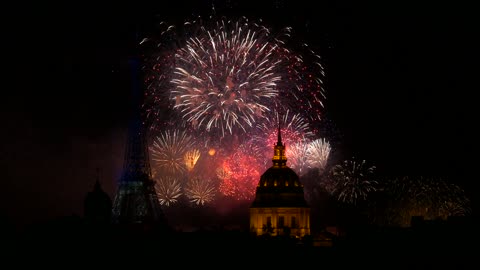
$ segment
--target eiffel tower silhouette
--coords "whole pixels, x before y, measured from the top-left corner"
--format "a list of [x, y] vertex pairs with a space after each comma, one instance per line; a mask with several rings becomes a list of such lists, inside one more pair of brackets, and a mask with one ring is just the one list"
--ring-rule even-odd
[[168, 226], [163, 212], [161, 209], [154, 187], [155, 183], [152, 179], [147, 142], [147, 129], [143, 123], [141, 115], [141, 104], [143, 93], [143, 89], [139, 72], [140, 62], [139, 58], [135, 56], [130, 59], [129, 63], [132, 74], [132, 94], [133, 108], [129, 125], [122, 175], [118, 182], [117, 189], [112, 208], [112, 222], [115, 224], [142, 224]]

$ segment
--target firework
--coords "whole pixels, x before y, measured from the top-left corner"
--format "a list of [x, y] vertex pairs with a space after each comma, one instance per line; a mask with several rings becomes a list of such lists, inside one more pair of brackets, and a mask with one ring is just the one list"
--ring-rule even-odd
[[470, 211], [470, 202], [463, 189], [456, 185], [448, 183], [444, 180], [440, 178], [416, 177], [402, 177], [387, 181], [385, 187], [385, 191], [392, 200], [389, 204], [389, 208], [387, 213], [390, 222], [396, 225], [406, 226], [410, 225], [411, 217], [416, 216], [422, 216], [426, 219], [446, 218], [450, 216], [462, 216], [467, 215]]
[[316, 168], [318, 169], [320, 174], [322, 174], [327, 164], [331, 149], [330, 144], [323, 139], [316, 139], [308, 145], [307, 158], [308, 166], [311, 168]]
[[299, 176], [301, 176], [305, 174], [308, 168], [308, 153], [309, 145], [307, 142], [301, 141], [302, 142], [297, 142], [290, 145], [290, 147], [286, 148], [286, 156], [288, 157], [288, 161], [289, 167], [293, 169]]
[[226, 196], [231, 197], [237, 200], [248, 200], [254, 197], [256, 187], [260, 178], [260, 174], [258, 170], [254, 168], [251, 163], [253, 159], [251, 159], [248, 157], [244, 157], [239, 160], [235, 161], [231, 159], [226, 160], [224, 163], [224, 168], [228, 173], [229, 177], [223, 179], [220, 183], [219, 191]]
[[248, 140], [241, 143], [233, 149], [236, 155], [242, 155], [246, 154], [251, 156], [256, 159], [262, 159], [263, 157], [263, 149], [259, 146], [257, 145], [255, 141], [251, 140]]
[[[246, 132], [258, 122], [262, 122], [270, 117], [272, 108], [293, 108], [312, 119], [319, 119], [323, 104], [324, 94], [322, 78], [324, 74], [318, 55], [305, 44], [288, 47], [292, 32], [292, 28], [285, 28], [274, 34], [272, 30], [256, 22], [251, 22], [245, 18], [238, 20], [215, 20], [207, 22], [200, 19], [185, 23], [183, 27], [168, 26], [161, 34], [160, 42], [151, 47], [155, 48], [151, 73], [147, 78], [149, 100], [155, 104], [147, 109], [154, 118], [167, 114], [155, 112], [167, 108], [177, 113], [182, 121], [195, 129], [205, 131], [220, 131], [221, 137], [239, 131]], [[168, 46], [173, 40], [175, 45]]]
[[157, 195], [159, 201], [161, 205], [169, 206], [177, 202], [179, 197], [182, 195], [182, 191], [181, 184], [177, 179], [172, 177], [167, 176], [165, 177], [159, 177], [156, 182], [155, 188]]
[[276, 143], [278, 138], [278, 126], [281, 125], [281, 130], [282, 140], [286, 147], [286, 151], [289, 163], [298, 172], [304, 169], [299, 167], [305, 161], [301, 161], [305, 158], [304, 152], [301, 148], [306, 146], [300, 144], [306, 144], [314, 135], [305, 119], [298, 114], [287, 111], [282, 115], [275, 110], [273, 117], [260, 124], [259, 122], [256, 126], [256, 131], [252, 137], [251, 142], [256, 145], [263, 153], [263, 157], [260, 157], [265, 169], [271, 164], [270, 162], [273, 155], [272, 148]]
[[174, 175], [185, 172], [186, 168], [184, 160], [184, 156], [190, 148], [192, 148], [194, 144], [193, 138], [184, 131], [176, 130], [168, 130], [163, 132], [160, 136], [156, 137], [150, 150], [154, 167], [154, 170], [162, 171], [168, 174]]
[[228, 178], [229, 178], [230, 174], [230, 172], [224, 168], [222, 167], [220, 167], [216, 169], [216, 174], [219, 179], [224, 180]]
[[439, 212], [439, 216], [446, 218], [450, 216], [465, 216], [471, 213], [470, 205], [470, 199], [466, 195], [464, 190], [460, 187], [454, 184], [448, 183], [443, 180], [441, 182], [443, 187], [440, 193], [445, 197], [441, 200]]
[[360, 162], [353, 160], [346, 160], [341, 164], [336, 165], [332, 168], [331, 173], [332, 179], [335, 183], [334, 193], [340, 201], [352, 204], [356, 204], [357, 202], [365, 200], [370, 192], [376, 191], [377, 181], [373, 180], [373, 175], [376, 168], [375, 166], [367, 166], [365, 159]]
[[[323, 110], [324, 91], [322, 79], [324, 74], [320, 59], [307, 45], [298, 42], [290, 28], [272, 30], [261, 23], [242, 18], [235, 20], [213, 18], [206, 20], [199, 17], [182, 25], [160, 24], [161, 31], [142, 40], [141, 44], [145, 57], [145, 81], [147, 92], [143, 108], [146, 113], [146, 122], [152, 130], [160, 133], [151, 146], [152, 170], [159, 175], [168, 175], [184, 181], [187, 172], [194, 171], [219, 182], [215, 189], [224, 195], [239, 200], [249, 199], [253, 197], [261, 172], [271, 164], [272, 148], [277, 139], [277, 132], [279, 123], [290, 163], [303, 174], [310, 166], [305, 157], [305, 144], [295, 152], [294, 143], [315, 141]], [[202, 157], [196, 157], [195, 149], [202, 153]]]
[[273, 111], [273, 117], [268, 119], [264, 123], [260, 123], [256, 126], [260, 131], [261, 135], [255, 138], [259, 143], [271, 150], [272, 146], [277, 142], [278, 128], [280, 124], [283, 143], [288, 146], [296, 142], [303, 141], [314, 137], [314, 133], [311, 129], [309, 123], [298, 113], [294, 113], [288, 109], [283, 115], [277, 111]]
[[260, 170], [263, 164], [257, 159], [262, 155], [246, 145], [251, 145], [248, 143], [239, 147], [231, 156], [224, 160], [221, 169], [217, 170], [217, 175], [221, 172], [221, 179], [219, 188], [221, 193], [225, 195], [236, 199], [237, 200], [248, 200], [254, 197], [256, 187], [260, 178]]
[[185, 153], [184, 158], [185, 165], [188, 171], [192, 171], [195, 166], [197, 162], [200, 157], [200, 151], [196, 149], [192, 149], [194, 150], [190, 150]]
[[212, 201], [215, 197], [216, 190], [214, 185], [212, 181], [208, 179], [204, 179], [197, 177], [189, 180], [185, 189], [185, 194], [189, 199], [193, 203], [197, 205], [204, 205]]
[[[319, 180], [318, 183], [316, 183], [314, 184], [318, 184], [319, 187], [325, 191], [331, 194], [334, 194], [336, 186], [336, 183], [332, 177], [329, 177], [329, 175], [321, 175]], [[317, 180], [316, 178], [315, 180]]]

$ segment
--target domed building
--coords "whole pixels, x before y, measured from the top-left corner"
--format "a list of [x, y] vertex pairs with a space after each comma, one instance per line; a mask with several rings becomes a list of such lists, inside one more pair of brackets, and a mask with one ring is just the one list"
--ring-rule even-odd
[[93, 191], [89, 192], [85, 198], [84, 203], [84, 216], [88, 223], [103, 223], [107, 224], [110, 223], [112, 207], [112, 202], [109, 196], [101, 187], [99, 180], [97, 176]]
[[288, 235], [302, 237], [306, 235], [310, 235], [310, 208], [307, 203], [304, 196], [304, 190], [297, 174], [290, 168], [286, 165], [287, 159], [285, 153], [285, 146], [282, 142], [280, 129], [279, 127], [277, 143], [274, 146], [273, 166], [266, 170], [261, 177], [256, 190], [256, 196], [250, 208], [250, 231], [257, 235], [269, 234], [273, 236], [278, 235]]

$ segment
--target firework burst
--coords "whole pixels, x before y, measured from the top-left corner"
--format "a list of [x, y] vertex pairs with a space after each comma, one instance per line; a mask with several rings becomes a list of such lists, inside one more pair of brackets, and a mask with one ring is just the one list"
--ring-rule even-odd
[[161, 205], [169, 206], [176, 203], [178, 199], [182, 194], [181, 182], [177, 179], [172, 177], [167, 176], [165, 177], [159, 177], [156, 182], [155, 188], [157, 195], [159, 201]]
[[373, 175], [376, 168], [375, 166], [367, 166], [365, 159], [360, 162], [353, 160], [346, 160], [341, 164], [335, 165], [331, 171], [331, 177], [335, 184], [335, 187], [333, 193], [337, 196], [338, 200], [344, 202], [352, 204], [356, 204], [357, 202], [365, 200], [370, 192], [376, 191], [377, 181], [373, 179]]
[[297, 142], [290, 145], [290, 147], [286, 148], [286, 155], [288, 158], [288, 163], [290, 168], [291, 168], [300, 176], [304, 175], [308, 169], [309, 168], [308, 163], [308, 153], [309, 145], [307, 142], [301, 141], [302, 142]]
[[309, 168], [316, 168], [318, 169], [320, 174], [322, 174], [327, 164], [331, 149], [330, 144], [324, 139], [317, 139], [310, 143], [309, 142], [307, 153], [307, 160]]
[[[238, 131], [247, 132], [258, 123], [270, 118], [272, 108], [293, 108], [312, 119], [319, 119], [323, 105], [324, 93], [322, 80], [324, 73], [318, 57], [306, 44], [288, 47], [288, 42], [292, 34], [292, 29], [288, 27], [274, 34], [272, 30], [256, 22], [252, 22], [245, 18], [238, 20], [216, 20], [206, 21], [199, 18], [194, 21], [187, 22], [181, 27], [162, 25], [166, 27], [161, 33], [159, 42], [145, 42], [145, 44], [153, 43], [155, 57], [151, 57], [152, 66], [150, 75], [146, 79], [149, 91], [148, 96], [153, 103], [146, 111], [158, 121], [159, 116], [168, 114], [156, 111], [168, 108], [177, 113], [185, 124], [198, 130], [209, 132], [218, 130], [221, 137]], [[308, 58], [296, 51], [306, 52]]]
[[207, 131], [213, 128], [220, 128], [223, 135], [227, 130], [231, 135], [233, 126], [237, 126], [245, 131], [245, 127], [251, 127], [258, 117], [263, 117], [268, 108], [267, 101], [277, 96], [278, 92], [276, 85], [281, 78], [274, 71], [279, 60], [274, 60], [275, 45], [270, 43], [258, 44], [258, 40], [263, 35], [262, 31], [251, 31], [238, 21], [231, 30], [223, 21], [217, 28], [211, 31], [206, 30], [205, 36], [190, 38], [187, 42], [186, 47], [176, 53], [177, 64], [172, 81], [175, 87], [171, 92], [175, 103], [174, 108], [179, 110], [183, 118], [195, 126], [204, 126]]
[[185, 194], [189, 199], [193, 203], [197, 205], [204, 205], [208, 203], [213, 201], [215, 197], [216, 189], [214, 184], [211, 180], [207, 179], [203, 179], [198, 177], [194, 177], [188, 181], [187, 185], [185, 189]]
[[151, 147], [150, 148], [153, 164], [153, 169], [167, 174], [174, 175], [185, 172], [186, 168], [184, 160], [184, 156], [190, 148], [192, 148], [194, 144], [194, 139], [184, 131], [176, 130], [166, 130], [159, 136], [155, 138]]
[[221, 169], [217, 170], [217, 176], [220, 171], [222, 176], [219, 187], [220, 192], [226, 196], [234, 198], [237, 200], [248, 200], [254, 197], [256, 187], [260, 178], [260, 171], [264, 164], [259, 159], [261, 153], [255, 151], [253, 146], [250, 142], [239, 146], [231, 156], [224, 160]]

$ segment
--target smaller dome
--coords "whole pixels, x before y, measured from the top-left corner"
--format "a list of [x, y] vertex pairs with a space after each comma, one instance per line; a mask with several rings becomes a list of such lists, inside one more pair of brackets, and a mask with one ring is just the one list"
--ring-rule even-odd
[[109, 221], [110, 219], [112, 208], [112, 201], [107, 193], [101, 189], [98, 179], [95, 184], [94, 190], [88, 193], [85, 199], [84, 204], [84, 214], [87, 219]]

